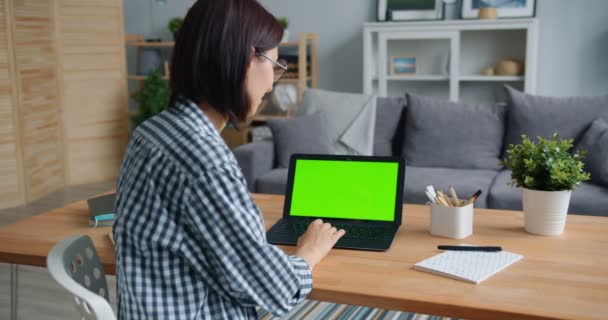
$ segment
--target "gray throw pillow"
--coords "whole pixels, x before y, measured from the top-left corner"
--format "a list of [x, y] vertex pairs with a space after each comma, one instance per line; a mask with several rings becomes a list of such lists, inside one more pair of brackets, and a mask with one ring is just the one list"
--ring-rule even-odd
[[301, 104], [298, 108], [297, 115], [307, 115], [320, 112], [324, 119], [324, 121], [327, 125], [326, 129], [332, 144], [332, 153], [337, 154], [360, 155], [372, 155], [374, 146], [374, 134], [376, 114], [376, 96], [370, 95], [336, 92], [312, 88], [306, 90]]
[[399, 154], [403, 143], [402, 139], [403, 131], [402, 114], [406, 104], [406, 96], [399, 96], [397, 97], [378, 97], [376, 104], [376, 119], [374, 137], [374, 141], [373, 154], [377, 156], [391, 156], [395, 154]]
[[508, 86], [505, 86], [508, 108], [508, 118], [505, 148], [510, 144], [521, 144], [521, 135], [526, 134], [534, 140], [539, 136], [546, 138], [557, 132], [561, 138], [575, 138], [575, 144], [579, 141], [590, 122], [599, 117], [608, 118], [608, 96], [588, 97], [573, 97], [561, 98], [530, 95], [516, 90]]
[[505, 127], [505, 117], [506, 111], [504, 105], [472, 105], [452, 102], [445, 100], [408, 94], [407, 106], [405, 110], [405, 130], [403, 154], [409, 165], [414, 166], [477, 169], [499, 169], [499, 164]]
[[329, 154], [331, 151], [331, 145], [326, 132], [326, 126], [324, 123], [323, 117], [319, 112], [311, 115], [297, 117], [289, 119], [276, 119], [268, 120], [267, 123], [271, 130], [274, 139], [277, 167], [282, 168], [288, 168], [290, 156], [295, 153]]
[[585, 166], [585, 170], [590, 173], [592, 183], [593, 182], [608, 187], [608, 122], [601, 118], [593, 121], [582, 137], [580, 142], [576, 146], [575, 150], [587, 150], [587, 156], [583, 160]]

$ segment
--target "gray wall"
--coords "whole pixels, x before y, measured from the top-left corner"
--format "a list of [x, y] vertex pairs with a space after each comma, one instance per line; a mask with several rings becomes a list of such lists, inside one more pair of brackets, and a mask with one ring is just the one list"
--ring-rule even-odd
[[[539, 45], [538, 94], [556, 96], [608, 94], [608, 0], [539, 0], [537, 4], [537, 16], [540, 20]], [[289, 33], [294, 40], [297, 34], [303, 32], [317, 32], [319, 36], [319, 86], [326, 89], [351, 92], [362, 92], [362, 22], [375, 20], [375, 0], [259, 0], [273, 15], [289, 17], [290, 22]], [[167, 21], [173, 16], [184, 15], [193, 0], [167, 0], [165, 5], [153, 0], [124, 0], [125, 29], [127, 33], [141, 33], [148, 37], [161, 37], [169, 40], [171, 36], [166, 30]], [[129, 58], [129, 68], [134, 71], [134, 60], [131, 52]]]

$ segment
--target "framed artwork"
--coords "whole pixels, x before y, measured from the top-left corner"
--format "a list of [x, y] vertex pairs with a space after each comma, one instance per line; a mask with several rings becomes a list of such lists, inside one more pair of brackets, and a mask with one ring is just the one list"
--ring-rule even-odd
[[377, 7], [378, 21], [396, 21], [419, 20], [435, 20], [442, 19], [443, 11], [443, 0], [378, 0]]
[[416, 75], [416, 56], [390, 56], [390, 69], [389, 71], [390, 75]]
[[462, 9], [462, 17], [469, 19], [478, 18], [479, 8], [489, 7], [493, 7], [497, 9], [498, 18], [530, 17], [533, 17], [535, 13], [535, 0], [463, 0]]

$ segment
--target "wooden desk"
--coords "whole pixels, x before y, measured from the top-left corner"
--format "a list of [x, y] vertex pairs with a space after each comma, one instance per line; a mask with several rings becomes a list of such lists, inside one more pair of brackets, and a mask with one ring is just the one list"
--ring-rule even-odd
[[[565, 234], [557, 237], [544, 237], [527, 234], [523, 228], [523, 217], [521, 212], [490, 210], [475, 210], [474, 234], [465, 240], [452, 240], [431, 236], [427, 231], [429, 220], [429, 210], [426, 206], [406, 205], [404, 211], [404, 222], [391, 249], [385, 253], [335, 249], [314, 271], [314, 289], [308, 298], [312, 299], [472, 319], [606, 319], [608, 315], [608, 218], [569, 215]], [[87, 211], [85, 201], [77, 203], [0, 228], [0, 262], [44, 266], [47, 253], [58, 241], [71, 234], [87, 234], [92, 237], [107, 273], [112, 275], [115, 270], [113, 248], [107, 235], [111, 228], [90, 229], [87, 224]], [[414, 270], [415, 263], [438, 253], [435, 249], [438, 244], [452, 244], [465, 243], [480, 245], [500, 245], [507, 250], [524, 255], [524, 259], [478, 285], [463, 282]], [[267, 229], [279, 218], [282, 211], [283, 197], [270, 195], [254, 195], [254, 199], [264, 213]], [[282, 247], [286, 252], [293, 252], [295, 247]]]

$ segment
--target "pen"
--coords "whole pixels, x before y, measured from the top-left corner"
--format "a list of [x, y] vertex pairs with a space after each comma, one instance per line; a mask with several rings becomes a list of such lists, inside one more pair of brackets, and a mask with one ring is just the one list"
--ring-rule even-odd
[[434, 199], [435, 198], [437, 197], [434, 187], [431, 185], [427, 186], [426, 185], [426, 189]]
[[425, 193], [427, 197], [431, 203], [436, 203], [436, 201], [434, 197], [433, 197], [429, 191], [425, 191]]
[[462, 246], [444, 245], [440, 245], [437, 247], [439, 250], [460, 251], [474, 251], [491, 252], [495, 252], [502, 251], [502, 248], [498, 246]]

